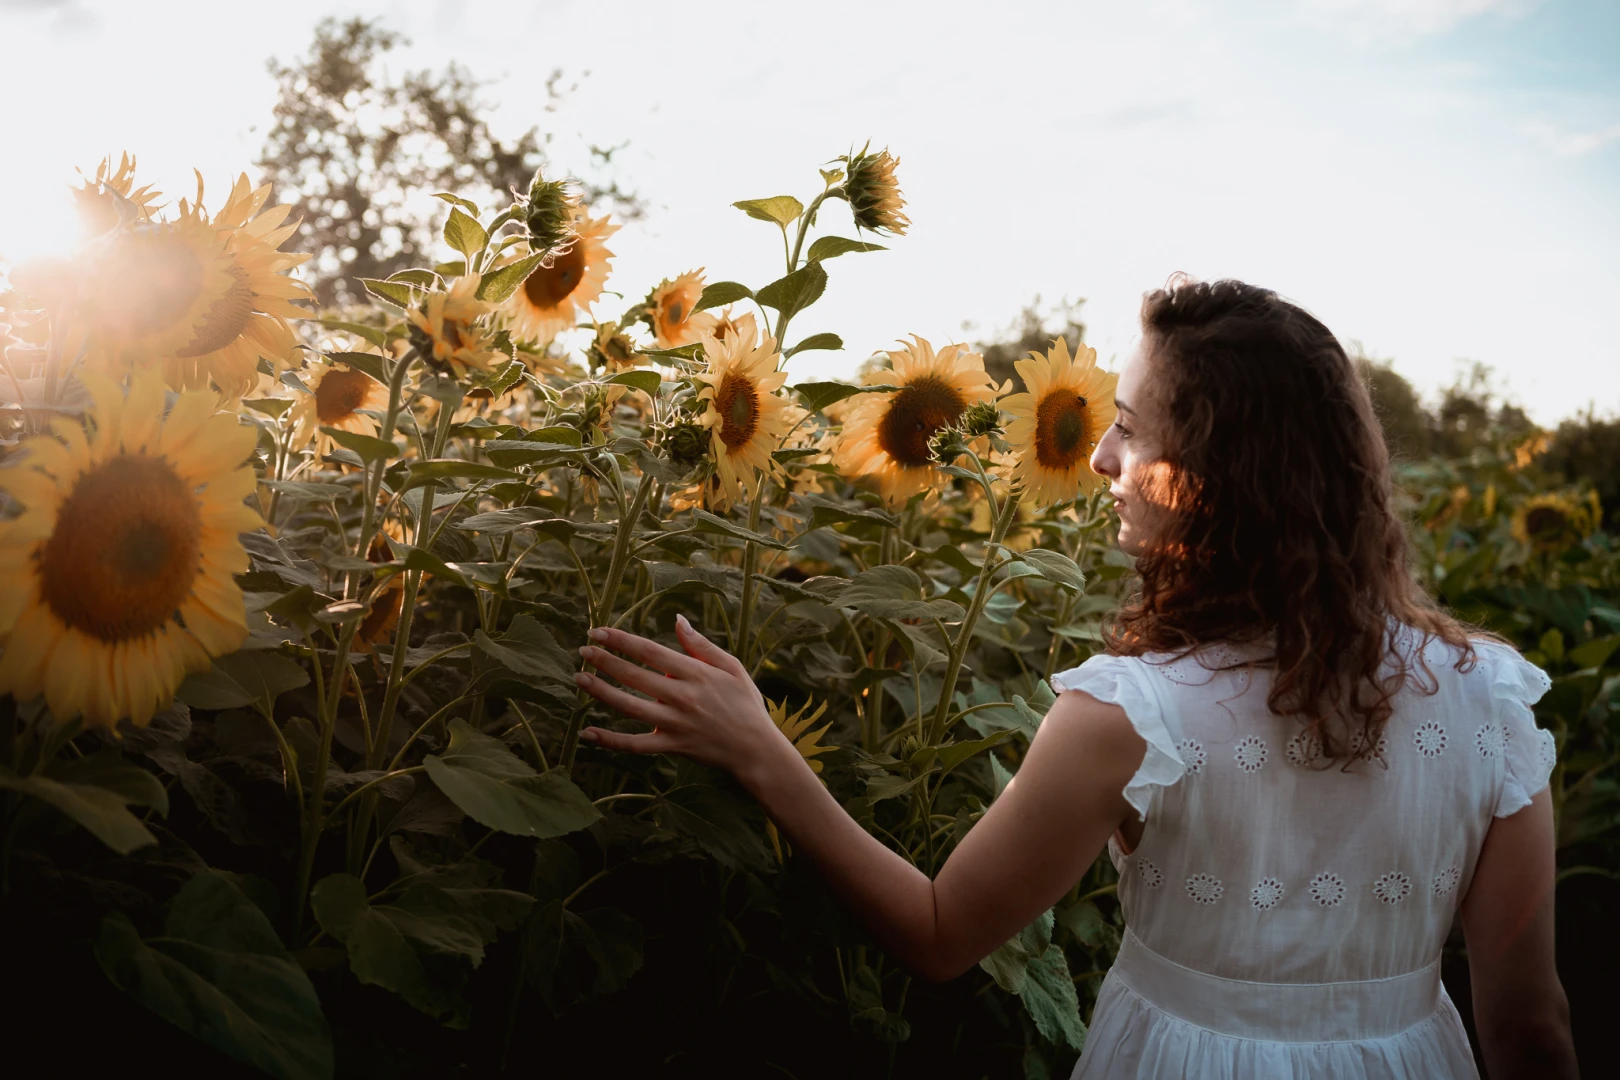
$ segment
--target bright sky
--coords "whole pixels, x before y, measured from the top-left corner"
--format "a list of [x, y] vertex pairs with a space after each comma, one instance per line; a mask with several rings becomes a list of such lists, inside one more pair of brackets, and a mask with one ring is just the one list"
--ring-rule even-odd
[[[321, 15], [379, 14], [415, 44], [391, 62], [400, 69], [460, 61], [491, 79], [497, 131], [549, 125], [559, 167], [584, 167], [586, 145], [624, 143], [621, 178], [648, 198], [652, 214], [616, 237], [615, 286], [631, 297], [691, 266], [759, 286], [782, 270], [775, 229], [744, 217], [730, 201], [819, 190], [816, 166], [868, 138], [895, 151], [914, 229], [887, 252], [836, 259], [826, 299], [795, 321], [795, 335], [834, 329], [849, 343], [845, 353], [805, 353], [790, 362], [795, 378], [840, 376], [903, 333], [943, 340], [981, 337], [1008, 323], [1031, 297], [1084, 297], [1090, 340], [1106, 360], [1129, 348], [1141, 294], [1180, 270], [1206, 279], [1232, 275], [1277, 289], [1429, 391], [1451, 380], [1459, 357], [1491, 363], [1540, 421], [1550, 423], [1593, 401], [1602, 412], [1620, 409], [1620, 5], [1610, 0], [1362, 0], [986, 3], [818, 0], [815, 4], [549, 1], [524, 4], [437, 0], [254, 4], [0, 0], [0, 59], [7, 119], [0, 175], [0, 255], [26, 255], [67, 237], [65, 184], [107, 152], [137, 151], [143, 175], [173, 197], [190, 193], [195, 165], [217, 192], [256, 157], [275, 94], [263, 60], [302, 54]], [[558, 115], [542, 113], [544, 79], [560, 65], [580, 84]], [[822, 221], [848, 226], [841, 209]]]

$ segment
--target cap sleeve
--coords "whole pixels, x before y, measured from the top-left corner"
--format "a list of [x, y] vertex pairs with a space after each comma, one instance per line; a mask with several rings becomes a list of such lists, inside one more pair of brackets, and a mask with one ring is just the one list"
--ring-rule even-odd
[[1526, 660], [1513, 648], [1495, 643], [1475, 643], [1482, 665], [1487, 665], [1495, 708], [1494, 722], [1499, 733], [1501, 750], [1504, 761], [1504, 781], [1494, 813], [1496, 817], [1506, 817], [1528, 806], [1533, 796], [1546, 788], [1556, 761], [1556, 744], [1551, 732], [1538, 727], [1531, 708], [1550, 688], [1551, 680], [1540, 668]]
[[1143, 762], [1124, 788], [1123, 795], [1142, 820], [1146, 820], [1154, 788], [1172, 785], [1185, 775], [1185, 766], [1175, 747], [1175, 739], [1166, 723], [1160, 698], [1142, 686], [1138, 663], [1126, 657], [1096, 655], [1077, 667], [1052, 675], [1048, 681], [1055, 691], [1075, 690], [1085, 692], [1099, 701], [1120, 706], [1134, 728], [1147, 744]]

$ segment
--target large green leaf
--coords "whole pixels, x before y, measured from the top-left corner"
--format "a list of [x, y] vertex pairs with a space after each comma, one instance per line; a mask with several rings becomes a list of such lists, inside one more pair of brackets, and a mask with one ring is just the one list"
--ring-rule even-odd
[[814, 262], [832, 258], [847, 253], [858, 253], [887, 249], [882, 245], [835, 236], [822, 236], [812, 243], [807, 256], [808, 260]]
[[799, 395], [803, 407], [812, 412], [817, 412], [837, 402], [859, 394], [875, 392], [896, 392], [900, 386], [887, 384], [867, 385], [857, 385], [839, 382], [808, 382], [795, 385], [792, 389]]
[[1043, 1036], [1054, 1043], [1064, 1043], [1076, 1051], [1084, 1049], [1087, 1029], [1080, 1016], [1079, 1002], [1063, 951], [1058, 945], [1049, 945], [1043, 952], [1029, 960], [1023, 985], [1018, 992], [1026, 1010]]
[[771, 865], [773, 861], [760, 837], [762, 826], [752, 821], [751, 809], [727, 792], [708, 784], [690, 784], [673, 789], [664, 798], [660, 812], [662, 822], [666, 827], [689, 836], [706, 852], [724, 865], [733, 869], [763, 870]]
[[0, 788], [33, 797], [63, 813], [120, 855], [157, 842], [154, 836], [127, 807], [132, 804], [150, 807], [166, 815], [168, 810], [167, 793], [159, 779], [146, 770], [112, 756], [96, 756], [53, 767], [47, 775], [20, 776], [0, 764]]
[[507, 299], [543, 261], [546, 253], [542, 252], [529, 255], [509, 265], [491, 271], [482, 277], [476, 294], [478, 299], [491, 303], [500, 303]]
[[496, 739], [478, 732], [459, 719], [450, 723], [451, 740], [443, 755], [429, 755], [423, 760], [430, 778], [453, 802], [475, 820], [489, 828], [508, 833], [544, 838], [559, 836], [585, 828], [602, 816], [592, 802], [560, 769], [539, 774]]
[[740, 300], [752, 298], [754, 293], [746, 286], [734, 281], [722, 281], [707, 284], [693, 310], [701, 310], [734, 303]]
[[479, 629], [474, 636], [476, 654], [485, 662], [485, 671], [500, 677], [510, 677], [526, 684], [539, 687], [549, 683], [570, 684], [577, 669], [574, 658], [559, 646], [550, 632], [529, 615], [515, 617], [506, 633], [489, 636]]
[[771, 537], [745, 528], [716, 515], [698, 508], [692, 511], [694, 529], [701, 534], [722, 535], [741, 540], [750, 541], [761, 546], [781, 550], [788, 550], [788, 545]]
[[398, 282], [364, 278], [360, 280], [365, 289], [375, 297], [401, 309], [409, 309], [415, 300], [416, 295], [409, 285]]
[[[607, 384], [629, 386], [641, 391], [653, 399], [657, 397], [661, 384], [661, 377], [658, 372], [650, 369], [634, 369], [619, 373], [603, 381]], [[577, 438], [578, 432], [573, 429], [566, 429], [574, 432]]]
[[288, 953], [264, 913], [228, 879], [210, 870], [192, 877], [172, 901], [162, 936], [144, 941], [132, 922], [120, 912], [104, 918], [94, 950], [102, 969], [116, 986], [168, 1021], [228, 1055], [276, 1077], [300, 1080], [333, 1075], [333, 1055], [330, 1031], [309, 978]]
[[812, 262], [761, 288], [755, 295], [757, 302], [764, 306], [778, 309], [781, 319], [785, 320], [814, 303], [824, 292], [827, 282], [827, 273], [820, 262]]
[[350, 874], [334, 874], [320, 881], [311, 892], [311, 908], [324, 931], [346, 946], [351, 971], [360, 982], [388, 989], [428, 1015], [439, 1016], [455, 1008], [450, 991], [431, 977], [418, 952], [398, 922], [369, 901], [364, 883]]
[[733, 203], [735, 207], [741, 209], [752, 218], [763, 221], [776, 224], [784, 228], [802, 215], [804, 208], [801, 202], [793, 196], [784, 195], [763, 199], [738, 201]]
[[188, 677], [177, 690], [177, 698], [194, 708], [217, 710], [253, 706], [266, 716], [273, 715], [275, 699], [282, 693], [308, 685], [309, 676], [301, 665], [273, 651], [261, 650], [243, 650], [216, 659], [209, 671]]
[[487, 247], [489, 239], [488, 233], [476, 219], [463, 212], [457, 207], [452, 207], [450, 214], [443, 231], [444, 240], [453, 248], [464, 255], [470, 261]]
[[910, 568], [897, 565], [885, 565], [869, 568], [851, 580], [847, 588], [838, 593], [834, 602], [840, 607], [849, 607], [878, 618], [891, 619], [940, 619], [952, 621], [961, 619], [965, 613], [963, 608], [954, 602], [942, 599], [924, 600], [920, 577]]
[[435, 459], [413, 463], [408, 469], [406, 480], [399, 490], [408, 490], [416, 487], [449, 479], [494, 480], [517, 480], [520, 475], [507, 469], [487, 464], [457, 459]]
[[324, 425], [320, 430], [335, 442], [358, 455], [363, 462], [370, 463], [382, 460], [387, 460], [399, 454], [399, 448], [395, 443], [362, 433], [348, 431]]
[[1085, 577], [1078, 565], [1067, 556], [1059, 552], [1040, 548], [1034, 548], [1018, 554], [1020, 559], [1036, 570], [1042, 578], [1053, 582], [1070, 591], [1078, 593], [1084, 591]]
[[599, 908], [579, 914], [565, 908], [560, 900], [553, 900], [532, 919], [525, 933], [526, 972], [531, 983], [541, 992], [550, 1008], [558, 1012], [590, 993], [603, 994], [621, 990], [642, 965], [643, 932], [639, 922], [614, 908]]
[[795, 345], [785, 350], [784, 357], [790, 357], [804, 351], [833, 351], [842, 350], [844, 346], [843, 340], [837, 333], [824, 332], [815, 334], [803, 339]]

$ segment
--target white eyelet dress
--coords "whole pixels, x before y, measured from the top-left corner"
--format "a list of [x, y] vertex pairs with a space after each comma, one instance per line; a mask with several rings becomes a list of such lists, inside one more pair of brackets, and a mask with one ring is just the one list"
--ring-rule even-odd
[[[1149, 746], [1124, 795], [1147, 824], [1134, 852], [1110, 842], [1127, 928], [1116, 962], [1102, 985], [1076, 1078], [1205, 1078], [1213, 1080], [1324, 1076], [1342, 1080], [1427, 1080], [1478, 1076], [1465, 1031], [1440, 979], [1440, 953], [1493, 818], [1518, 812], [1546, 785], [1556, 756], [1552, 736], [1536, 727], [1530, 707], [1551, 685], [1545, 674], [1506, 646], [1478, 642], [1475, 667], [1457, 671], [1455, 649], [1433, 640], [1422, 651], [1438, 692], [1402, 689], [1383, 737], [1350, 766], [1326, 765], [1298, 719], [1276, 717], [1265, 707], [1271, 674], [1262, 667], [1241, 667], [1245, 655], [1221, 645], [1180, 660], [1099, 656], [1051, 678], [1051, 685], [1120, 705]], [[1417, 632], [1401, 627], [1395, 635], [1409, 652], [1421, 644]]]

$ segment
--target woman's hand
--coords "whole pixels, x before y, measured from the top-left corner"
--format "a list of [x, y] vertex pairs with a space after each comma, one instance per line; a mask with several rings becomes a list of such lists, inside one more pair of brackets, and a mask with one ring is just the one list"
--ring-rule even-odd
[[[581, 689], [626, 716], [653, 726], [653, 731], [641, 734], [624, 734], [593, 727], [581, 732], [581, 739], [607, 748], [643, 754], [678, 753], [704, 764], [726, 769], [741, 779], [785, 741], [769, 716], [762, 696], [740, 661], [695, 631], [683, 616], [677, 616], [677, 635], [686, 655], [624, 631], [598, 628], [590, 631], [591, 644], [579, 650], [586, 662], [627, 689], [614, 686], [603, 678], [583, 671], [574, 678]], [[641, 691], [645, 699], [627, 691]]]

